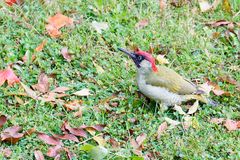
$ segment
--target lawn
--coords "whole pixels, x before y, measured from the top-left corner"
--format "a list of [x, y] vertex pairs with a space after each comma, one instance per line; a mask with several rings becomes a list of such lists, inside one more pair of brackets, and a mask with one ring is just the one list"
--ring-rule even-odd
[[[213, 11], [201, 13], [197, 1], [189, 2], [176, 7], [169, 4], [164, 10], [160, 10], [159, 1], [155, 0], [107, 0], [74, 1], [66, 0], [55, 0], [51, 1], [45, 0], [25, 0], [22, 5], [7, 6], [4, 1], [0, 1], [0, 70], [6, 69], [10, 63], [15, 74], [20, 78], [21, 82], [29, 87], [37, 83], [40, 73], [45, 73], [49, 78], [50, 90], [62, 85], [71, 89], [66, 92], [69, 96], [62, 97], [63, 103], [44, 102], [27, 96], [19, 82], [9, 87], [6, 83], [0, 87], [0, 114], [8, 117], [7, 123], [1, 128], [0, 132], [6, 128], [15, 125], [23, 126], [23, 132], [32, 128], [36, 128], [36, 133], [23, 137], [15, 144], [1, 142], [0, 148], [10, 148], [12, 152], [9, 158], [4, 158], [0, 151], [0, 159], [34, 159], [34, 150], [40, 150], [44, 155], [46, 159], [51, 159], [46, 154], [50, 146], [38, 138], [38, 131], [49, 135], [56, 134], [61, 134], [61, 125], [67, 120], [74, 128], [83, 125], [89, 126], [100, 124], [106, 125], [103, 131], [96, 131], [106, 142], [103, 150], [108, 152], [104, 159], [140, 159], [148, 156], [153, 159], [240, 159], [240, 130], [228, 131], [223, 125], [219, 125], [209, 122], [212, 118], [222, 118], [236, 120], [240, 120], [240, 95], [236, 85], [221, 81], [219, 78], [226, 75], [240, 81], [240, 39], [231, 32], [226, 32], [227, 26], [212, 27], [205, 24], [212, 21], [223, 20], [240, 23], [240, 0], [231, 0], [232, 14], [222, 9], [221, 4]], [[117, 50], [119, 46], [130, 50], [137, 47], [147, 51], [150, 47], [154, 49], [153, 55], [165, 54], [170, 63], [165, 65], [173, 69], [182, 75], [196, 82], [204, 83], [206, 78], [217, 84], [222, 90], [230, 92], [230, 96], [222, 95], [218, 96], [211, 93], [211, 98], [219, 103], [218, 107], [213, 107], [201, 103], [198, 111], [191, 115], [193, 119], [193, 125], [186, 129], [181, 125], [170, 127], [157, 139], [158, 126], [165, 121], [165, 117], [182, 122], [184, 117], [176, 111], [170, 108], [166, 112], [156, 107], [155, 101], [149, 101], [138, 93], [135, 79], [136, 69], [133, 62], [125, 55]], [[51, 39], [46, 30], [47, 19], [59, 12], [73, 19], [74, 25], [61, 28], [61, 37]], [[80, 137], [78, 142], [63, 140], [64, 146], [75, 154], [74, 159], [90, 159], [91, 154], [81, 149], [86, 143], [95, 146], [99, 145], [91, 134], [86, 138]], [[74, 111], [70, 111], [63, 105], [74, 100], [81, 100], [81, 105], [85, 107], [81, 117], [74, 116]], [[142, 155], [137, 155], [133, 148], [133, 144], [129, 142], [142, 134], [146, 134], [146, 138], [140, 148]], [[99, 33], [91, 26], [93, 21], [107, 23], [108, 28]], [[61, 54], [61, 49], [66, 46], [72, 55], [72, 59], [69, 63]], [[85, 88], [89, 89], [91, 94], [87, 96], [78, 96], [71, 94]], [[22, 63], [22, 58], [27, 52], [28, 58], [35, 54], [36, 60]], [[35, 48], [44, 40], [48, 41], [42, 51], [36, 52]], [[143, 20], [148, 20], [148, 24], [143, 27], [136, 27], [136, 24]], [[240, 35], [240, 25], [234, 24], [234, 31]], [[61, 150], [61, 159], [67, 159], [66, 154]]]

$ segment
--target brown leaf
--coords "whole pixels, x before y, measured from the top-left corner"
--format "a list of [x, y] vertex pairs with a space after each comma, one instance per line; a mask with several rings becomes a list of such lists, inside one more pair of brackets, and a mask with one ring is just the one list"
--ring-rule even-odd
[[66, 106], [67, 110], [71, 111], [72, 110], [76, 110], [80, 108], [81, 108], [82, 104], [82, 100], [74, 100], [69, 102], [65, 104], [64, 105], [65, 108]]
[[140, 29], [146, 27], [149, 23], [150, 22], [146, 19], [144, 19], [140, 21], [135, 25], [135, 27]]
[[70, 126], [67, 121], [65, 121], [62, 126], [61, 128], [64, 132], [65, 129], [65, 131], [69, 131], [70, 133], [76, 135], [74, 136], [78, 136], [82, 137], [87, 138], [87, 133], [81, 128], [74, 128], [70, 127]]
[[66, 59], [69, 63], [72, 59], [72, 56], [69, 52], [67, 47], [63, 47], [61, 50], [61, 53], [65, 60]]
[[232, 23], [232, 22], [224, 20], [220, 20], [213, 22], [209, 22], [205, 24], [208, 25], [212, 27], [216, 27], [228, 25], [228, 24]]
[[39, 150], [35, 150], [37, 151], [34, 151], [35, 160], [44, 160], [44, 158], [43, 153]]
[[237, 83], [237, 81], [231, 77], [229, 76], [223, 76], [219, 78], [221, 80], [219, 81], [226, 82], [227, 82], [231, 84], [236, 85]]
[[224, 119], [225, 118], [213, 118], [209, 121], [212, 123], [219, 124], [223, 123]]
[[208, 84], [208, 85], [212, 86], [213, 89], [212, 90], [215, 95], [219, 96], [223, 95], [228, 96], [230, 96], [230, 93], [223, 90], [215, 83], [210, 81], [211, 80], [207, 79], [206, 80]]
[[50, 86], [48, 78], [46, 74], [44, 73], [42, 73], [39, 75], [38, 82], [37, 84], [32, 86], [34, 89], [40, 91], [41, 93], [45, 93], [49, 91], [49, 86]]
[[52, 145], [61, 145], [59, 146], [63, 145], [61, 141], [58, 139], [52, 136], [50, 136], [44, 133], [38, 133], [38, 138], [45, 142], [46, 143]]
[[233, 120], [227, 119], [224, 124], [224, 125], [228, 130], [229, 131], [233, 131], [238, 129], [238, 125], [239, 121], [238, 122]]
[[157, 135], [158, 133], [157, 138], [158, 139], [160, 139], [161, 134], [164, 132], [165, 132], [165, 131], [168, 127], [167, 122], [163, 122], [158, 128]]
[[32, 128], [24, 132], [24, 136], [28, 135], [28, 136], [36, 132], [36, 129], [34, 128]]
[[8, 86], [12, 86], [14, 83], [18, 83], [20, 82], [19, 78], [15, 75], [14, 71], [9, 67], [8, 68], [4, 70], [0, 70], [0, 86], [2, 86], [6, 80], [8, 82]]
[[56, 88], [50, 92], [59, 93], [64, 93], [69, 90], [71, 89], [67, 87], [58, 87]]
[[67, 158], [68, 160], [72, 160], [73, 158], [74, 156], [75, 158], [75, 154], [71, 152], [70, 151], [68, 148], [64, 148], [65, 152], [66, 152]]
[[36, 100], [40, 99], [39, 98], [36, 93], [36, 92], [32, 90], [32, 89], [25, 85], [26, 84], [21, 83], [22, 86], [26, 92], [28, 96]]
[[53, 136], [59, 139], [65, 140], [76, 141], [74, 142], [79, 142], [78, 138], [74, 135], [72, 134], [67, 134], [61, 135], [53, 134]]
[[142, 145], [142, 144], [147, 137], [148, 136], [144, 133], [142, 133], [136, 138], [136, 142], [137, 142], [139, 146]]
[[58, 30], [64, 26], [69, 25], [73, 25], [73, 20], [70, 18], [61, 14], [62, 13], [58, 13], [54, 16], [49, 18], [48, 21], [48, 23], [50, 24], [46, 25], [46, 30], [47, 28], [48, 33], [52, 38], [56, 38], [60, 36], [61, 34], [62, 33]]
[[19, 132], [22, 128], [19, 126], [11, 126], [13, 127], [6, 128], [1, 134], [1, 141], [6, 141], [12, 143], [12, 144], [16, 144], [24, 135], [23, 133], [19, 133]]
[[36, 46], [35, 51], [39, 52], [42, 51], [47, 42], [46, 40], [43, 40], [41, 44], [37, 47]]
[[3, 154], [3, 156], [8, 158], [9, 157], [11, 156], [12, 152], [10, 148], [2, 148], [4, 149], [0, 149], [0, 154]]
[[120, 147], [119, 141], [118, 143], [114, 138], [110, 138], [109, 141], [109, 142], [114, 149], [116, 149]]
[[61, 145], [58, 145], [51, 147], [48, 149], [47, 156], [55, 158], [56, 157], [59, 155], [60, 155], [60, 151], [63, 150], [62, 146]]
[[0, 118], [0, 129], [7, 121], [7, 117], [5, 115], [1, 115]]
[[106, 143], [105, 139], [101, 136], [94, 136], [93, 139], [101, 146], [105, 146]]

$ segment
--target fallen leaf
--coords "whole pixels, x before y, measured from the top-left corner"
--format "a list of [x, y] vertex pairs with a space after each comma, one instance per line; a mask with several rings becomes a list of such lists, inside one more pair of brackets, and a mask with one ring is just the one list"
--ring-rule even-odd
[[13, 127], [6, 128], [1, 134], [1, 141], [6, 141], [12, 143], [12, 144], [16, 144], [24, 135], [23, 133], [19, 133], [19, 132], [22, 128], [19, 126], [11, 126]]
[[7, 5], [11, 6], [17, 3], [17, 0], [6, 0], [4, 1], [8, 4]]
[[7, 121], [7, 117], [5, 115], [1, 115], [0, 118], [0, 129]]
[[64, 131], [68, 131], [72, 134], [76, 136], [78, 136], [82, 137], [87, 138], [87, 133], [81, 128], [74, 128], [70, 127], [70, 126], [67, 121], [65, 121], [62, 126], [61, 129]]
[[67, 158], [68, 160], [72, 160], [74, 158], [72, 157], [76, 157], [74, 156], [76, 155], [71, 152], [70, 151], [68, 148], [64, 148], [65, 152], [66, 152]]
[[198, 100], [195, 102], [194, 103], [189, 109], [187, 114], [191, 114], [195, 113], [198, 109], [199, 105], [199, 101]]
[[24, 56], [23, 55], [22, 59], [24, 63], [29, 63], [35, 60], [36, 58], [37, 57], [33, 54], [32, 56], [31, 54], [31, 59], [30, 57], [30, 53], [28, 52], [26, 52]]
[[222, 76], [218, 78], [221, 80], [219, 81], [226, 82], [227, 82], [231, 84], [236, 85], [237, 83], [237, 81], [231, 77], [229, 76]]
[[39, 76], [38, 81], [38, 83], [32, 86], [35, 90], [42, 92], [40, 93], [45, 93], [49, 91], [49, 86], [50, 86], [48, 78], [46, 74], [45, 73], [41, 73]]
[[165, 55], [158, 55], [156, 58], [159, 63], [162, 64], [169, 64], [169, 62], [165, 57], [164, 59]]
[[76, 110], [80, 108], [81, 108], [82, 102], [82, 100], [74, 100], [69, 102], [65, 104], [64, 105], [65, 108], [66, 106], [67, 110], [71, 111], [72, 110]]
[[161, 136], [163, 132], [165, 132], [168, 127], [167, 122], [163, 122], [158, 128], [157, 135], [157, 139], [160, 139], [160, 135]]
[[186, 113], [182, 110], [181, 106], [175, 105], [173, 109], [177, 111], [178, 113], [182, 115], [186, 115]]
[[94, 65], [98, 74], [101, 74], [105, 72], [103, 68], [99, 65], [97, 63], [93, 62]]
[[15, 75], [14, 71], [9, 67], [8, 68], [4, 70], [0, 70], [0, 86], [1, 86], [3, 85], [5, 81], [7, 81], [9, 86], [11, 86], [15, 83], [19, 83], [20, 82], [19, 78]]
[[213, 118], [209, 121], [212, 123], [219, 124], [223, 123], [224, 119], [225, 118]]
[[34, 155], [36, 160], [44, 160], [44, 158], [43, 154], [40, 150], [36, 150], [35, 152], [34, 150]]
[[61, 50], [61, 53], [65, 60], [66, 59], [69, 63], [72, 59], [72, 56], [69, 52], [67, 47], [63, 47]]
[[146, 19], [144, 19], [140, 21], [134, 26], [139, 29], [146, 27], [149, 23], [150, 22]]
[[2, 153], [3, 156], [8, 158], [9, 157], [11, 156], [12, 152], [10, 148], [4, 148], [0, 149], [0, 156]]
[[28, 129], [28, 130], [24, 132], [24, 136], [28, 135], [28, 136], [36, 132], [36, 129], [35, 128], [32, 128]]
[[41, 44], [35, 48], [35, 51], [39, 52], [42, 51], [47, 42], [46, 40], [43, 40]]
[[136, 142], [137, 142], [139, 146], [142, 145], [142, 144], [147, 137], [147, 134], [143, 133], [142, 133], [136, 138]]
[[58, 145], [51, 147], [48, 149], [47, 156], [55, 158], [56, 157], [59, 155], [60, 155], [60, 151], [63, 150], [62, 146], [61, 145]]
[[59, 93], [64, 93], [69, 90], [71, 89], [67, 87], [58, 87], [56, 88], [50, 92]]
[[106, 143], [105, 139], [101, 136], [94, 136], [93, 139], [101, 146], [105, 146]]
[[224, 10], [229, 13], [233, 13], [232, 12], [231, 6], [229, 0], [223, 0], [223, 5], [222, 3], [223, 10]]
[[59, 29], [65, 26], [73, 25], [73, 20], [70, 18], [61, 14], [62, 13], [58, 13], [54, 16], [49, 18], [48, 21], [48, 23], [50, 24], [46, 25], [46, 30], [47, 28], [48, 33], [52, 38], [56, 38], [60, 36], [61, 35], [61, 31], [60, 33]]
[[28, 96], [36, 100], [38, 100], [39, 99], [36, 93], [37, 92], [35, 92], [27, 86], [25, 84], [21, 83], [22, 86], [26, 92]]
[[103, 30], [107, 30], [109, 27], [107, 23], [105, 22], [99, 22], [93, 21], [91, 25], [92, 25], [92, 26], [97, 32], [101, 34]]
[[200, 85], [199, 84], [199, 88], [203, 91], [204, 91], [206, 95], [209, 95], [211, 91], [214, 87], [208, 84], [208, 82], [205, 83]]
[[90, 94], [90, 90], [86, 88], [83, 89], [72, 94], [79, 96], [89, 96]]
[[159, 0], [160, 10], [164, 10], [167, 6], [167, 0]]
[[180, 124], [180, 122], [178, 121], [173, 120], [167, 117], [165, 117], [166, 122], [167, 122], [172, 125], [175, 126]]
[[212, 8], [212, 4], [211, 6], [208, 1], [204, 0], [198, 0], [198, 1], [200, 8], [201, 12], [205, 12], [210, 10]]
[[229, 131], [233, 131], [238, 129], [238, 124], [239, 122], [233, 120], [227, 119], [224, 124], [224, 125], [228, 130]]
[[52, 136], [50, 136], [44, 133], [38, 133], [38, 138], [45, 142], [46, 143], [52, 145], [61, 145], [59, 146], [63, 145], [61, 141], [58, 139]]
[[219, 21], [209, 22], [204, 24], [214, 27], [224, 26], [229, 24], [232, 23], [232, 22], [224, 20], [217, 20]]
[[111, 138], [110, 137], [109, 142], [114, 150], [115, 149], [116, 149], [120, 147], [119, 141], [118, 143], [114, 138]]
[[58, 139], [67, 140], [78, 142], [80, 141], [78, 139], [75, 135], [71, 134], [67, 134], [61, 135], [53, 134], [53, 138], [54, 137]]
[[81, 106], [79, 107], [77, 112], [73, 113], [74, 117], [82, 117], [82, 108], [84, 107]]

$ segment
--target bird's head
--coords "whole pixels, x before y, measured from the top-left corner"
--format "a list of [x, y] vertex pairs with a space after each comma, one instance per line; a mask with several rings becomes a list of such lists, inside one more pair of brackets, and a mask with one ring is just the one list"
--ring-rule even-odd
[[138, 49], [135, 51], [128, 51], [125, 49], [119, 48], [117, 48], [121, 51], [125, 53], [131, 57], [135, 64], [138, 68], [150, 69], [155, 72], [159, 71], [158, 70], [155, 63], [155, 60], [151, 54], [147, 52], [143, 51], [139, 49]]

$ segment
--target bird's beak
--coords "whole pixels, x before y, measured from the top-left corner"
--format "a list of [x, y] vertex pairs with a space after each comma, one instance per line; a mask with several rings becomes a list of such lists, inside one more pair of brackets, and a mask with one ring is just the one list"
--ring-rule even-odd
[[136, 56], [134, 52], [126, 51], [128, 50], [121, 48], [119, 48], [117, 49], [127, 54], [128, 55], [134, 60], [136, 59]]

